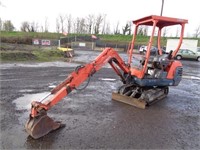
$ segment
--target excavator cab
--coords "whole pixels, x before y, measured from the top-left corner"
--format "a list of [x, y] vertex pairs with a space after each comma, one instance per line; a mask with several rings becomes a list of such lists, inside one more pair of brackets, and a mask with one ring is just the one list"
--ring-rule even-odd
[[[179, 62], [174, 60], [174, 58], [180, 48], [182, 42], [184, 31], [185, 24], [187, 23], [187, 20], [174, 18], [159, 16], [152, 15], [152, 16], [145, 17], [134, 21], [133, 22], [135, 25], [135, 30], [133, 36], [132, 43], [131, 41], [131, 46], [128, 52], [129, 56], [128, 64], [131, 66], [133, 53], [134, 46], [136, 39], [139, 27], [142, 26], [147, 26], [152, 28], [152, 30], [151, 35], [147, 44], [147, 48], [146, 52], [141, 61], [142, 67], [140, 67], [140, 69], [135, 68], [131, 68], [131, 75], [136, 77], [139, 80], [146, 79], [156, 79], [160, 77], [166, 79], [172, 80], [172, 79], [176, 80], [176, 76], [175, 74], [171, 72], [170, 67], [175, 65], [175, 63], [177, 67], [181, 67], [182, 66]], [[174, 26], [175, 25], [179, 25], [181, 26], [181, 30], [179, 42], [176, 49], [168, 54], [163, 54], [163, 52], [161, 48], [161, 36], [163, 28], [168, 27]], [[156, 41], [157, 45], [157, 55], [151, 55], [151, 49], [153, 45], [154, 41]], [[178, 81], [171, 83], [165, 83], [167, 86], [167, 84], [172, 85], [177, 85]], [[148, 86], [148, 83], [143, 83], [144, 86]], [[163, 83], [157, 82], [158, 86], [160, 86], [159, 83], [163, 85]], [[155, 37], [156, 33], [157, 31], [157, 38]], [[160, 73], [157, 72], [160, 70]], [[176, 72], [180, 72], [182, 71], [178, 71]]]
[[[158, 16], [149, 16], [144, 18], [133, 21], [135, 25], [135, 29], [129, 50], [128, 51], [128, 62], [124, 62], [124, 61], [116, 51], [112, 48], [105, 48], [95, 59], [95, 60], [87, 64], [79, 66], [62, 82], [51, 91], [46, 97], [41, 100], [31, 102], [31, 109], [29, 119], [25, 126], [27, 133], [35, 139], [37, 139], [47, 134], [52, 131], [58, 129], [64, 125], [60, 122], [56, 122], [47, 115], [47, 111], [50, 109], [60, 101], [72, 91], [76, 89], [85, 81], [102, 68], [105, 64], [109, 63], [112, 68], [115, 72], [120, 78], [122, 82], [122, 86], [119, 87], [117, 92], [112, 92], [112, 99], [118, 101], [126, 103], [135, 106], [139, 108], [144, 108], [152, 103], [156, 101], [164, 98], [168, 93], [168, 86], [173, 86], [178, 85], [181, 80], [182, 72], [182, 66], [181, 62], [174, 60], [174, 56], [175, 57], [181, 45], [184, 31], [184, 27], [188, 20], [181, 19]], [[134, 45], [138, 31], [138, 27], [143, 25], [152, 26], [152, 31], [147, 47], [147, 51], [143, 58], [140, 62], [140, 67], [133, 67], [132, 60], [133, 56]], [[162, 53], [160, 44], [161, 34], [162, 29], [167, 26], [171, 26], [173, 25], [180, 25], [182, 29], [181, 30], [180, 40], [178, 45], [176, 49], [167, 55]], [[152, 46], [156, 28], [158, 28], [157, 44], [158, 46], [158, 55], [154, 56], [150, 56], [150, 50]]]
[[[140, 106], [140, 108], [145, 108], [145, 106], [149, 105], [158, 100], [162, 99], [167, 96], [169, 90], [168, 86], [175, 86], [179, 84], [182, 78], [182, 66], [181, 62], [174, 59], [181, 45], [183, 37], [185, 24], [188, 22], [187, 20], [167, 17], [159, 16], [152, 15], [133, 21], [135, 28], [130, 48], [128, 51], [129, 58], [128, 63], [130, 67], [130, 73], [124, 75], [126, 79], [126, 84], [120, 87], [117, 93], [112, 93], [112, 98], [115, 100], [122, 101], [129, 104], [133, 105], [137, 107]], [[146, 47], [147, 47], [146, 53], [142, 57], [136, 56], [141, 58], [139, 66], [133, 66], [132, 63], [134, 45], [136, 42], [139, 26], [147, 26], [152, 28], [152, 32]], [[179, 42], [176, 49], [168, 54], [163, 54], [161, 47], [161, 36], [163, 28], [168, 27], [174, 26], [176, 25], [180, 25], [181, 29], [180, 37]], [[158, 42], [157, 43], [158, 51], [155, 55], [151, 55], [151, 50], [153, 46], [154, 41]], [[138, 100], [141, 102], [141, 105], [138, 105]], [[155, 38], [156, 33], [157, 31], [157, 38]], [[137, 105], [134, 104], [136, 100]]]

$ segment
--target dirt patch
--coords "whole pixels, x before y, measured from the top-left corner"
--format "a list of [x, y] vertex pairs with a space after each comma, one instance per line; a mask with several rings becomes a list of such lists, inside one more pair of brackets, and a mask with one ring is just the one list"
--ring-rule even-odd
[[0, 57], [1, 61], [45, 61], [62, 60], [64, 57], [64, 53], [62, 51], [56, 50], [36, 50], [32, 51], [0, 51]]
[[32, 37], [27, 37], [29, 36], [25, 37], [2, 37], [1, 40], [2, 42], [9, 43], [13, 43], [16, 44], [14, 43], [19, 44], [32, 44]]
[[3, 51], [8, 51], [6, 50], [10, 51], [14, 51], [16, 50], [19, 51], [26, 51], [41, 50], [52, 50], [58, 48], [55, 46], [49, 46], [33, 45], [21, 44], [13, 43], [15, 44], [9, 43], [0, 43], [0, 50]]
[[55, 47], [43, 46], [39, 46], [20, 44], [15, 44], [5, 43], [1, 43], [0, 48], [0, 60], [3, 61], [50, 61], [54, 60], [61, 59], [64, 57], [64, 52], [57, 50], [57, 48]]
[[29, 51], [30, 52], [22, 51], [9, 51], [11, 52], [6, 51], [4, 52], [2, 51], [0, 52], [1, 56], [0, 54], [0, 59], [3, 61], [19, 61], [32, 60], [36, 60], [37, 57], [31, 52]]

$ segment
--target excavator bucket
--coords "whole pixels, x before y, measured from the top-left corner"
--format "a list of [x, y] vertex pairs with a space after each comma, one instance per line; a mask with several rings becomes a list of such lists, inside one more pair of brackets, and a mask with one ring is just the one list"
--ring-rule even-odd
[[47, 134], [52, 131], [57, 129], [63, 126], [64, 125], [59, 122], [56, 122], [54, 121], [49, 117], [45, 114], [46, 115], [42, 115], [32, 118], [34, 117], [30, 117], [25, 126], [25, 128], [28, 134], [35, 139], [37, 139]]

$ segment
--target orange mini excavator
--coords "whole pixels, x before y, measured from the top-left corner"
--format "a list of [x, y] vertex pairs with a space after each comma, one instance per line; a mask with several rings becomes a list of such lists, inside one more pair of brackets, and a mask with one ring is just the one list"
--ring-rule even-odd
[[[140, 108], [144, 108], [151, 103], [163, 98], [167, 95], [169, 90], [168, 87], [171, 86], [177, 86], [180, 82], [182, 78], [182, 66], [181, 62], [174, 59], [181, 45], [183, 37], [185, 24], [189, 21], [184, 19], [180, 19], [153, 15], [133, 21], [135, 28], [132, 41], [127, 52], [128, 54], [128, 62], [124, 62], [117, 52], [111, 48], [105, 48], [101, 54], [97, 56], [95, 60], [85, 65], [77, 67], [64, 81], [52, 90], [50, 94], [40, 101], [33, 101], [31, 104], [31, 110], [29, 118], [25, 126], [27, 133], [35, 139], [37, 139], [62, 126], [61, 122], [55, 122], [47, 115], [47, 111], [59, 102], [73, 90], [77, 88], [81, 84], [99, 70], [107, 63], [109, 63], [116, 73], [121, 79], [122, 83], [122, 87], [119, 87], [118, 92], [112, 94], [112, 99], [133, 105]], [[176, 49], [168, 54], [163, 54], [161, 47], [161, 32], [164, 27], [172, 26], [174, 25], [179, 25], [181, 28], [180, 38], [179, 43]], [[141, 60], [139, 61], [138, 66], [133, 66], [132, 61], [134, 45], [138, 31], [138, 28], [142, 26], [147, 26], [152, 29], [152, 32], [149, 40], [147, 44], [147, 50], [145, 54], [141, 56]], [[151, 49], [155, 33], [157, 33], [157, 39], [156, 37], [157, 47], [157, 54], [152, 56], [151, 53]]]

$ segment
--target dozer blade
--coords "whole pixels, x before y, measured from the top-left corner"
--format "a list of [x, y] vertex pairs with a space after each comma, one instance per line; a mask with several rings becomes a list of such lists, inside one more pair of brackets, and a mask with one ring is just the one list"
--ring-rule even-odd
[[145, 109], [145, 108], [147, 104], [146, 102], [142, 100], [138, 100], [137, 98], [132, 98], [128, 96], [126, 96], [116, 93], [113, 92], [112, 95], [112, 100], [114, 100], [128, 104], [134, 106], [138, 108]]
[[33, 117], [35, 118], [30, 117], [25, 126], [25, 128], [28, 134], [35, 139], [37, 139], [47, 134], [52, 131], [57, 129], [63, 126], [64, 125], [59, 122], [56, 122], [54, 121], [49, 117], [45, 114], [46, 115], [37, 116], [39, 117]]

